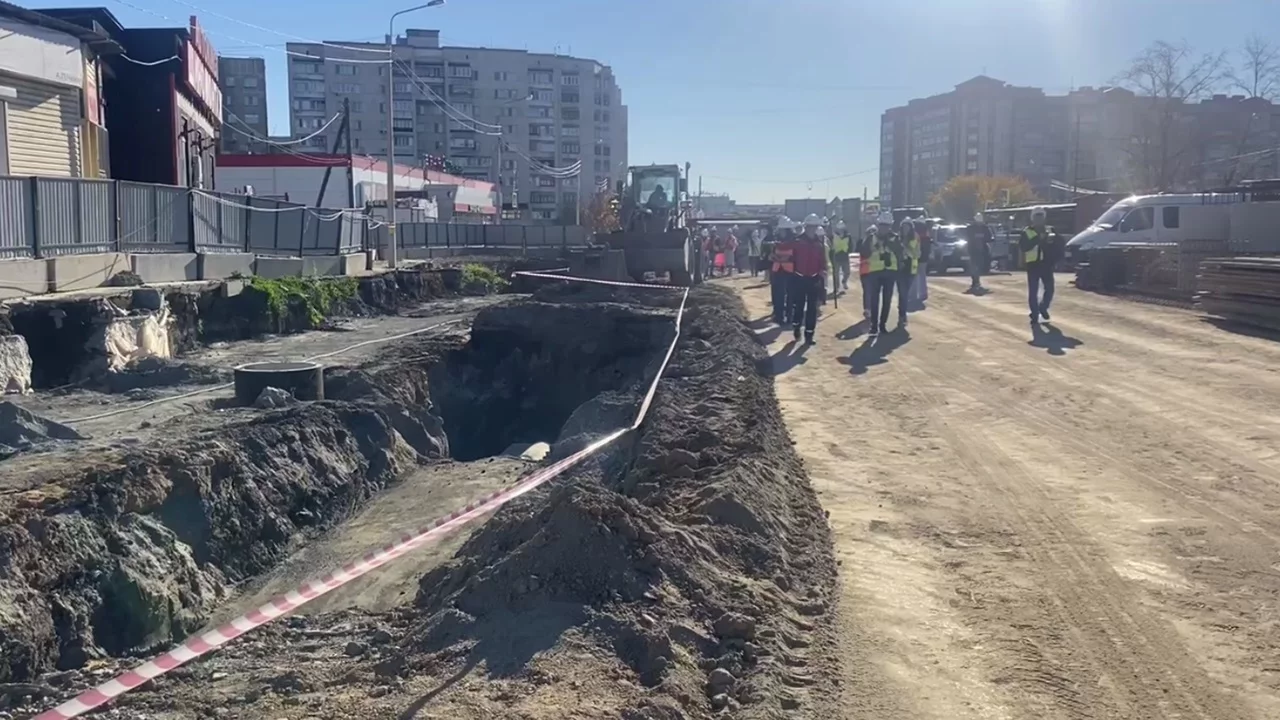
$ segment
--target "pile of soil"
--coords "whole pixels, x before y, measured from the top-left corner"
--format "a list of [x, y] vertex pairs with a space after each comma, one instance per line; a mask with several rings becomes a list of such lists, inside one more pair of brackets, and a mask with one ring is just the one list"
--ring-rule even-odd
[[70, 427], [35, 414], [11, 402], [3, 401], [0, 405], [0, 461], [21, 452], [33, 449], [50, 442], [84, 440], [83, 436]]
[[440, 420], [426, 402], [425, 373], [373, 369], [333, 371], [331, 400], [265, 413], [245, 412], [241, 421], [194, 435], [179, 429], [171, 442], [102, 457], [97, 465], [32, 489], [0, 496], [0, 682], [26, 681], [45, 671], [75, 669], [94, 659], [151, 653], [197, 630], [237, 584], [275, 566], [300, 541], [345, 520], [416, 463], [440, 456], [447, 445]]
[[[835, 571], [826, 520], [784, 429], [769, 377], [757, 371], [764, 352], [743, 324], [741, 303], [725, 291], [707, 288], [692, 294], [684, 332], [645, 424], [596, 458], [546, 487], [507, 505], [469, 537], [452, 561], [425, 574], [413, 605], [389, 614], [346, 613], [285, 621], [251, 634], [211, 658], [117, 702], [121, 712], [146, 712], [151, 718], [316, 716], [501, 718], [608, 717], [641, 720], [723, 717], [825, 717], [834, 715], [833, 650], [827, 628]], [[604, 419], [577, 425], [593, 432], [613, 418]]]

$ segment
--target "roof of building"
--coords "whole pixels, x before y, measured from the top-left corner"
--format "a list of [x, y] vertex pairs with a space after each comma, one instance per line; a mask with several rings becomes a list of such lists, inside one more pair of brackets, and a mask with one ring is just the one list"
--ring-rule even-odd
[[[33, 10], [0, 0], [0, 16], [8, 17], [22, 22], [63, 33], [76, 38], [96, 52], [103, 54], [116, 54], [123, 53], [123, 48], [111, 37], [110, 30], [96, 22], [88, 23], [79, 23], [73, 21], [65, 14], [72, 10], [84, 11], [89, 9], [69, 9]], [[99, 9], [110, 17], [110, 12], [103, 8]]]

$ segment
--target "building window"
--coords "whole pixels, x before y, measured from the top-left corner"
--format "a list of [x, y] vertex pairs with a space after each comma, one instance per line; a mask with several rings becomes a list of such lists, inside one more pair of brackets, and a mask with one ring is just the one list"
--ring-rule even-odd
[[363, 128], [362, 120], [357, 119], [352, 121], [352, 129], [356, 131], [360, 131], [364, 129]]
[[566, 91], [561, 91], [560, 99], [562, 103], [576, 103], [580, 102], [580, 94], [576, 91]]
[[356, 73], [355, 65], [349, 64], [335, 64], [335, 74], [341, 76], [354, 76]]
[[247, 96], [243, 98], [245, 106], [250, 107], [256, 107], [260, 105], [261, 99], [259, 96]]
[[309, 139], [308, 144], [309, 146], [323, 148], [327, 146], [327, 141], [325, 136], [321, 135]]
[[571, 121], [576, 121], [580, 119], [580, 110], [577, 108], [570, 108], [562, 108], [560, 114], [562, 120]]
[[[292, 67], [296, 73], [321, 74], [322, 72], [320, 63], [303, 61], [301, 62], [295, 61]], [[248, 81], [252, 78], [245, 78], [245, 86], [250, 87]]]
[[501, 116], [506, 117], [517, 117], [517, 108], [513, 107], [504, 107], [502, 109]]
[[554, 220], [557, 212], [553, 210], [531, 210], [530, 215], [531, 219], [536, 220]]
[[468, 65], [451, 65], [449, 68], [449, 76], [453, 78], [474, 79], [474, 70]]
[[576, 176], [574, 177], [563, 178], [561, 181], [561, 187], [570, 188], [576, 188], [578, 185], [578, 179]]
[[580, 83], [580, 77], [575, 74], [564, 74], [561, 78], [561, 84], [565, 86], [578, 86]]
[[476, 149], [476, 140], [472, 138], [450, 138], [449, 145], [451, 149], [455, 149], [472, 150]]
[[528, 74], [530, 84], [548, 85], [553, 84], [553, 75], [552, 71], [546, 70], [531, 70]]
[[580, 133], [580, 128], [575, 125], [566, 125], [561, 127], [561, 137], [579, 137]]
[[[554, 204], [556, 201], [556, 194], [553, 192], [539, 192], [535, 191], [530, 193], [530, 202], [534, 204]], [[551, 178], [539, 178], [539, 187], [543, 186], [541, 180], [546, 179], [551, 181], [551, 186], [554, 187], [555, 181]]]
[[394, 92], [398, 94], [411, 94], [416, 90], [416, 86], [412, 83], [406, 83], [394, 83]]
[[244, 114], [243, 120], [247, 123], [252, 124], [256, 124], [260, 122], [261, 116], [257, 114]]
[[333, 87], [333, 91], [338, 94], [359, 94], [361, 90], [361, 85], [354, 83], [335, 83]]
[[512, 171], [516, 170], [516, 160], [506, 159], [502, 161], [502, 170], [507, 171]]
[[530, 94], [532, 100], [542, 102], [551, 102], [554, 98], [553, 91], [549, 90], [533, 90]]
[[528, 117], [535, 118], [552, 118], [552, 109], [545, 107], [535, 107], [529, 109]]
[[394, 145], [397, 147], [408, 147], [413, 145], [413, 135], [397, 135], [394, 139]]
[[506, 82], [510, 81], [510, 73], [505, 71], [495, 71], [493, 75], [494, 81], [499, 82]]
[[577, 142], [565, 142], [561, 144], [561, 153], [568, 155], [576, 155], [580, 153], [580, 144]]
[[535, 181], [537, 187], [556, 187], [555, 178], [543, 176], [536, 176]]

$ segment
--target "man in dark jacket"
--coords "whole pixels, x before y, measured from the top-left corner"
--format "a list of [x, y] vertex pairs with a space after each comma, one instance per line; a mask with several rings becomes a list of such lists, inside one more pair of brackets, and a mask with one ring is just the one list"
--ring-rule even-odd
[[[1050, 320], [1049, 310], [1054, 294], [1054, 268], [1063, 251], [1064, 244], [1061, 237], [1051, 227], [1046, 225], [1047, 213], [1043, 207], [1036, 207], [1031, 212], [1031, 224], [1021, 232], [1019, 244], [1027, 274], [1030, 321], [1034, 326], [1042, 318], [1046, 321]], [[1043, 297], [1039, 292], [1042, 285], [1044, 289]]]
[[989, 247], [994, 238], [991, 228], [985, 223], [982, 213], [977, 213], [968, 228], [968, 240], [969, 268], [971, 279], [971, 291], [981, 290], [981, 277], [990, 269]]
[[793, 256], [794, 264], [791, 295], [792, 303], [792, 318], [794, 338], [798, 341], [801, 337], [802, 323], [806, 345], [813, 345], [819, 304], [823, 298], [828, 257], [828, 247], [819, 232], [822, 224], [818, 216], [811, 214], [805, 219], [803, 234], [796, 242]]

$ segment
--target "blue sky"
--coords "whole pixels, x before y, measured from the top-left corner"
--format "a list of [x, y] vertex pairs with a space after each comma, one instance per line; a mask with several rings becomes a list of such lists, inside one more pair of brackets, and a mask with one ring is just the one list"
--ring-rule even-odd
[[[787, 197], [876, 195], [879, 118], [885, 108], [944, 90], [979, 73], [1061, 94], [1072, 85], [1102, 85], [1151, 41], [1185, 39], [1201, 50], [1238, 48], [1250, 31], [1280, 28], [1280, 0], [621, 0], [449, 0], [446, 5], [399, 18], [396, 27], [440, 28], [443, 43], [566, 52], [612, 64], [630, 111], [631, 163], [690, 163], [708, 191], [728, 192], [741, 202], [780, 202]], [[202, 8], [285, 34], [318, 40], [381, 39], [390, 13], [423, 0], [216, 0], [127, 0], [130, 4], [182, 22], [189, 13], [198, 15], [221, 53], [267, 57], [271, 124], [275, 133], [287, 131], [283, 43], [289, 38], [208, 15]], [[100, 0], [127, 25], [165, 25], [165, 21], [114, 0]], [[861, 172], [851, 177], [803, 182]], [[41, 0], [42, 6], [71, 3]]]

